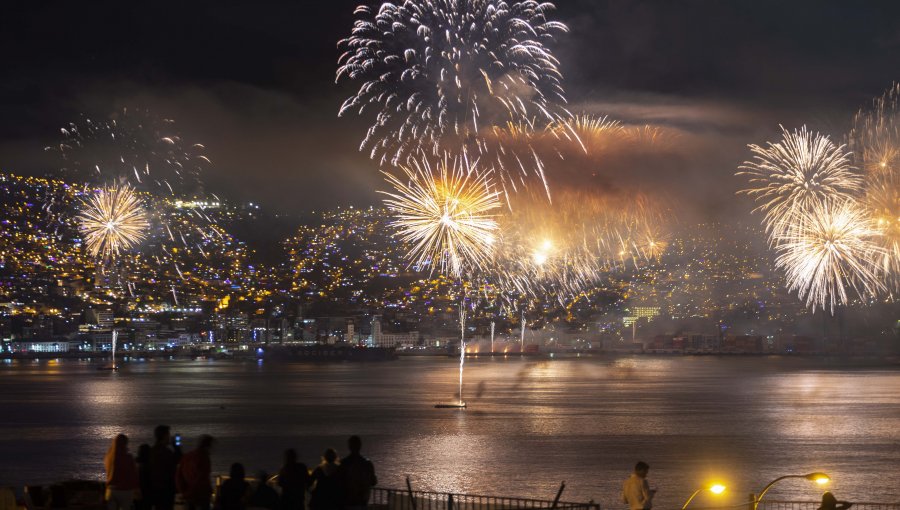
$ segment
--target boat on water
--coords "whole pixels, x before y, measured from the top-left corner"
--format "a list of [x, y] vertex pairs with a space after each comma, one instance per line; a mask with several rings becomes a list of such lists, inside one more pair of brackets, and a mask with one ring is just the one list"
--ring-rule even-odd
[[463, 409], [467, 408], [466, 402], [460, 401], [459, 402], [441, 403], [435, 405], [434, 407], [440, 409]]

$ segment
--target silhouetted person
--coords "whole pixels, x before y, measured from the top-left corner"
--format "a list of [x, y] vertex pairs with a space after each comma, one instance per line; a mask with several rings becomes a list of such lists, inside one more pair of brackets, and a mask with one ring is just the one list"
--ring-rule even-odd
[[106, 499], [109, 510], [131, 510], [135, 494], [139, 489], [139, 483], [136, 464], [133, 457], [128, 451], [128, 439], [126, 435], [120, 433], [114, 439], [104, 458], [104, 464], [107, 476], [106, 485]]
[[622, 498], [624, 503], [628, 505], [630, 510], [650, 510], [652, 506], [652, 500], [656, 491], [649, 488], [647, 477], [649, 470], [649, 465], [644, 462], [638, 462], [635, 467], [634, 472], [625, 482], [623, 486], [623, 493]]
[[155, 510], [173, 510], [174, 502], [176, 492], [175, 475], [180, 455], [179, 450], [170, 448], [171, 439], [169, 426], [159, 424], [154, 431], [155, 443], [151, 448], [149, 461], [151, 493], [149, 495], [149, 499]]
[[306, 465], [297, 461], [297, 452], [293, 449], [287, 449], [284, 454], [284, 462], [278, 476], [278, 484], [281, 488], [282, 492], [281, 497], [281, 506], [283, 510], [305, 510], [305, 494], [311, 483], [311, 479], [309, 471]]
[[268, 474], [263, 471], [257, 472], [257, 483], [248, 503], [248, 507], [255, 508], [263, 508], [269, 510], [278, 510], [280, 502], [278, 494], [275, 490], [267, 484], [268, 478]]
[[150, 499], [152, 492], [152, 485], [150, 467], [150, 457], [151, 447], [147, 444], [141, 444], [138, 449], [136, 459], [137, 468], [140, 491], [140, 495], [135, 502], [136, 510], [150, 510], [152, 503]]
[[350, 454], [341, 460], [338, 472], [339, 476], [344, 508], [355, 510], [366, 508], [370, 496], [371, 490], [377, 483], [374, 466], [371, 461], [360, 454], [361, 446], [361, 439], [356, 435], [349, 437], [348, 444]]
[[228, 479], [223, 482], [219, 488], [216, 500], [216, 506], [218, 510], [245, 510], [250, 496], [250, 485], [245, 479], [245, 470], [243, 465], [239, 463], [235, 463], [231, 465]]
[[211, 473], [211, 463], [210, 454], [214, 439], [208, 435], [202, 435], [199, 440], [198, 447], [183, 456], [176, 472], [176, 486], [187, 504], [188, 510], [209, 510], [213, 490], [210, 479]]
[[823, 494], [821, 505], [817, 510], [846, 510], [850, 508], [853, 504], [848, 502], [838, 501], [834, 495], [831, 492], [827, 491]]
[[0, 487], [0, 510], [18, 510], [22, 507], [17, 504], [15, 492], [9, 487]]
[[342, 504], [341, 489], [337, 473], [339, 466], [337, 463], [337, 452], [333, 449], [329, 448], [323, 454], [322, 461], [314, 470], [312, 474], [313, 486], [311, 491], [310, 506], [312, 510], [337, 510], [341, 508]]

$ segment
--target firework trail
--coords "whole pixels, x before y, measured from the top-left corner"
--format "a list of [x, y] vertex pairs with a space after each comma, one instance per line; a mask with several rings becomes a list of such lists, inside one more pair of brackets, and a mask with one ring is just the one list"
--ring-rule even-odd
[[803, 214], [819, 208], [824, 201], [842, 202], [862, 191], [863, 179], [855, 172], [844, 146], [837, 146], [826, 136], [810, 132], [804, 125], [801, 129], [790, 132], [782, 127], [783, 139], [776, 143], [768, 142], [766, 147], [750, 145], [755, 158], [740, 165], [737, 175], [748, 178], [750, 187], [741, 192], [752, 196], [760, 205], [754, 210], [764, 213], [764, 222], [771, 244], [788, 229], [791, 221]]
[[[345, 100], [338, 115], [363, 114], [370, 109], [375, 111], [375, 119], [359, 147], [383, 163], [407, 164], [421, 152], [437, 157], [447, 150], [483, 156], [487, 148], [483, 135], [493, 127], [509, 123], [533, 126], [537, 123], [548, 123], [569, 115], [561, 106], [565, 100], [559, 63], [548, 46], [557, 35], [568, 31], [565, 25], [548, 19], [548, 13], [555, 8], [552, 3], [529, 0], [405, 0], [396, 4], [384, 3], [377, 9], [366, 6], [358, 6], [351, 36], [337, 43], [343, 54], [339, 57], [336, 81], [344, 79], [361, 83], [357, 92]], [[520, 182], [530, 173], [544, 180], [542, 168], [529, 162], [526, 153], [521, 167], [498, 166], [494, 168], [502, 185], [511, 186], [514, 181], [513, 170], [520, 171]]]
[[399, 177], [385, 172], [386, 180], [395, 190], [383, 193], [388, 197], [383, 201], [395, 218], [390, 224], [395, 229], [400, 240], [412, 246], [407, 255], [414, 265], [459, 278], [465, 273], [484, 267], [490, 259], [498, 233], [497, 211], [500, 207], [499, 193], [495, 190], [486, 174], [479, 174], [476, 163], [472, 164], [466, 159], [446, 156], [433, 166], [426, 157], [409, 167], [402, 166], [403, 176]]
[[113, 263], [121, 253], [134, 247], [146, 238], [149, 225], [147, 214], [133, 188], [126, 184], [105, 187], [89, 197], [84, 201], [77, 217], [80, 232], [84, 235], [85, 242], [89, 255], [106, 263]]
[[835, 306], [849, 303], [847, 289], [851, 287], [862, 300], [884, 289], [877, 272], [877, 263], [883, 251], [877, 243], [878, 232], [867, 212], [852, 200], [837, 201], [825, 200], [810, 203], [810, 208], [800, 208], [779, 231], [775, 245], [778, 253], [776, 266], [784, 270], [789, 290], [797, 292], [810, 308], [820, 307], [834, 312]]

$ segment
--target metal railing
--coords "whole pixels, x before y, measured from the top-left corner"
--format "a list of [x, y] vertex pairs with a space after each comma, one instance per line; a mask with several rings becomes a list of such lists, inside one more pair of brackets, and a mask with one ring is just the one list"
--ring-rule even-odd
[[562, 486], [556, 500], [546, 500], [451, 493], [446, 493], [378, 488], [373, 488], [368, 506], [369, 510], [533, 510], [600, 510], [600, 505], [592, 502], [586, 503], [578, 503], [559, 501], [559, 496], [562, 491]]
[[[817, 510], [821, 505], [821, 501], [790, 501], [770, 500], [764, 499], [759, 502], [758, 506], [758, 510]], [[896, 503], [853, 502], [850, 510], [900, 510], [900, 502]]]

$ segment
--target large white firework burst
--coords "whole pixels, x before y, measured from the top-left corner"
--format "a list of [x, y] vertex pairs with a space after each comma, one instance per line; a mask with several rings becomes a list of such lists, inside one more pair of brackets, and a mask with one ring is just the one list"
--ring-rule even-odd
[[777, 258], [776, 265], [785, 271], [787, 284], [790, 291], [796, 291], [810, 308], [830, 309], [833, 314], [835, 306], [849, 303], [848, 289], [853, 289], [861, 299], [869, 298], [884, 288], [879, 278], [877, 266], [882, 250], [877, 242], [878, 232], [868, 213], [853, 200], [833, 201], [828, 200], [798, 211], [792, 215], [788, 225], [779, 232], [776, 241]]
[[395, 191], [383, 192], [388, 197], [383, 201], [394, 216], [391, 226], [397, 229], [398, 238], [412, 246], [407, 256], [417, 266], [458, 277], [483, 267], [490, 259], [497, 235], [496, 211], [500, 206], [499, 193], [494, 190], [486, 174], [479, 175], [474, 165], [464, 158], [445, 157], [433, 166], [426, 158], [401, 168], [403, 175], [399, 177], [385, 172], [386, 179], [393, 187]]
[[[362, 115], [369, 109], [375, 110], [375, 119], [361, 144], [361, 149], [371, 150], [371, 158], [394, 164], [407, 162], [421, 151], [436, 156], [448, 149], [457, 152], [465, 147], [473, 157], [484, 153], [482, 134], [499, 125], [559, 120], [565, 101], [559, 64], [549, 47], [557, 34], [568, 31], [564, 24], [548, 19], [548, 13], [555, 8], [552, 3], [528, 0], [405, 0], [396, 4], [385, 2], [378, 9], [362, 5], [356, 9], [357, 18], [351, 35], [337, 44], [344, 51], [339, 59], [336, 82], [344, 78], [362, 83], [357, 92], [344, 101], [339, 114], [356, 113]], [[531, 172], [543, 178], [540, 168], [529, 164], [521, 167], [523, 173]], [[502, 182], [512, 181], [505, 166], [498, 169]]]
[[105, 263], [113, 263], [122, 252], [129, 250], [146, 238], [149, 225], [148, 216], [138, 196], [129, 184], [106, 186], [85, 199], [77, 216], [80, 231], [83, 235], [88, 253], [93, 257]]
[[790, 133], [782, 126], [783, 138], [777, 143], [768, 142], [766, 147], [750, 145], [755, 158], [742, 164], [736, 174], [747, 177], [751, 187], [743, 191], [761, 204], [755, 210], [764, 213], [764, 224], [772, 242], [785, 229], [789, 227], [789, 222], [798, 215], [816, 208], [823, 201], [842, 201], [850, 198], [862, 190], [862, 178], [857, 174], [843, 145], [838, 146], [826, 136], [810, 132], [805, 126]]

